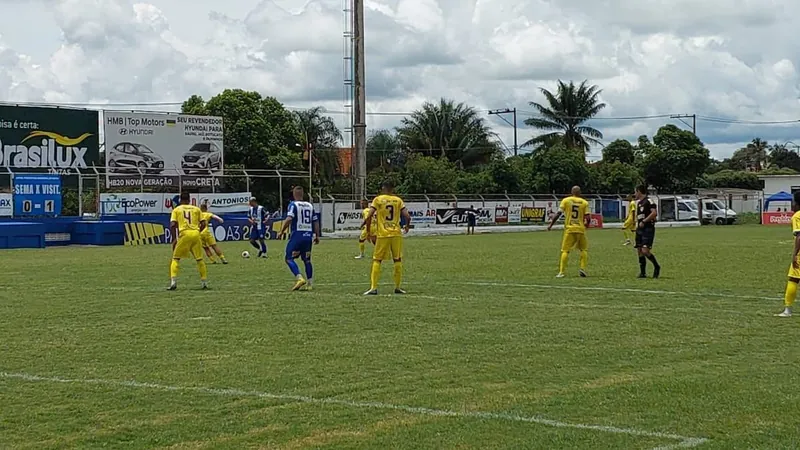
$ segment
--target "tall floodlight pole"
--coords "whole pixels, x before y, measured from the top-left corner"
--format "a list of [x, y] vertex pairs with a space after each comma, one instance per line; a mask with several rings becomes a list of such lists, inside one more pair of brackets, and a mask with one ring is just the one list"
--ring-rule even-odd
[[354, 98], [353, 118], [354, 138], [355, 193], [358, 198], [365, 198], [366, 194], [366, 141], [365, 88], [364, 84], [365, 71], [364, 22], [364, 0], [353, 0], [353, 40], [354, 72], [353, 80]]

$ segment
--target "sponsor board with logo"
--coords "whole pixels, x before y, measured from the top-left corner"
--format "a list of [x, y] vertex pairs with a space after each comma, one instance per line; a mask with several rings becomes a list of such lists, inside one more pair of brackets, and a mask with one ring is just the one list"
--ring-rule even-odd
[[588, 228], [603, 228], [603, 216], [600, 214], [591, 213], [590, 215], [589, 213], [589, 221]]
[[168, 193], [102, 193], [100, 196], [100, 206], [101, 214], [106, 215], [143, 214], [167, 214], [171, 213], [171, 200], [174, 194]]
[[218, 177], [198, 176], [191, 175], [173, 176], [167, 176], [147, 175], [141, 176], [127, 175], [115, 176], [109, 179], [107, 185], [110, 188], [131, 188], [152, 187], [197, 188], [209, 188], [221, 186], [222, 179]]
[[336, 220], [335, 218], [336, 229], [350, 229], [359, 228], [363, 221], [362, 212], [361, 210], [357, 210], [347, 209], [348, 210], [336, 211]]
[[248, 192], [242, 192], [238, 193], [211, 193], [191, 194], [191, 204], [198, 206], [207, 202], [210, 212], [221, 213], [248, 212], [249, 206], [249, 200], [252, 195]]
[[125, 187], [142, 186], [142, 179], [140, 175], [144, 173], [154, 187], [174, 177], [169, 175], [179, 173], [186, 175], [179, 182], [173, 179], [175, 187], [179, 183], [186, 187], [212, 186], [216, 182], [213, 176], [223, 176], [223, 121], [222, 117], [104, 111], [104, 124], [107, 180], [110, 186], [123, 187], [110, 181], [122, 178]]
[[[468, 208], [437, 208], [435, 222], [436, 225], [457, 225], [467, 223], [471, 210]], [[479, 208], [475, 214], [477, 215], [477, 223], [482, 224], [494, 223], [494, 209], [483, 208]]]
[[[160, 244], [171, 244], [174, 238], [169, 227], [169, 216], [164, 215], [160, 217], [147, 218], [143, 221], [130, 221], [125, 223], [125, 234], [124, 245], [133, 246]], [[246, 241], [250, 239], [251, 227], [247, 219], [236, 217], [226, 217], [223, 225], [213, 222], [210, 228], [217, 241], [223, 242], [230, 241]], [[267, 238], [271, 240], [277, 240], [282, 238], [279, 233], [284, 221], [277, 219], [269, 218], [267, 224]]]
[[791, 224], [791, 220], [793, 213], [789, 212], [763, 212], [761, 215], [762, 220], [761, 221], [762, 225], [787, 225]]
[[509, 221], [509, 208], [505, 206], [495, 206], [495, 223], [500, 224], [507, 224]]
[[508, 206], [508, 224], [519, 224], [521, 221], [521, 206]]
[[547, 213], [547, 209], [544, 207], [522, 207], [520, 211], [520, 221], [523, 223], [543, 223], [546, 221]]
[[0, 193], [0, 217], [13, 217], [13, 195], [5, 193]]
[[413, 209], [408, 209], [409, 214], [412, 219], [412, 223], [411, 221], [413, 227], [429, 227], [436, 224], [436, 209], [425, 209], [415, 208]]
[[74, 174], [83, 169], [97, 165], [99, 160], [99, 140], [98, 111], [75, 109], [0, 105], [0, 167], [7, 168], [13, 171], [40, 172], [48, 172], [52, 174]]

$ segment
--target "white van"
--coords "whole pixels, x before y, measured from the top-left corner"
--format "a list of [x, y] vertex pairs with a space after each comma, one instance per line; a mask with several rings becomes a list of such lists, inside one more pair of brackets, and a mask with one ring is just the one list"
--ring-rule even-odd
[[[709, 224], [713, 223], [718, 225], [733, 224], [737, 221], [737, 215], [735, 211], [728, 209], [724, 203], [718, 199], [707, 198], [702, 200], [703, 204], [703, 224]], [[678, 199], [678, 220], [698, 220], [699, 211], [698, 200], [692, 199]]]

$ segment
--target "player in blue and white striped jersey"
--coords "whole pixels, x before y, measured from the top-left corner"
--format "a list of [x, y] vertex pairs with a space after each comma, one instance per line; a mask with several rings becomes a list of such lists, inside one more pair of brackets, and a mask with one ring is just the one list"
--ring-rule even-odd
[[[300, 186], [293, 188], [293, 200], [289, 205], [286, 219], [279, 234], [283, 237], [288, 229], [291, 233], [287, 242], [285, 260], [290, 270], [296, 279], [293, 291], [299, 290], [305, 286], [311, 290], [313, 271], [311, 256], [312, 246], [319, 243], [319, 223], [315, 218], [313, 205], [309, 202], [304, 201], [304, 189]], [[299, 256], [304, 263], [306, 278], [301, 275], [299, 267], [295, 261]]]
[[258, 250], [258, 258], [267, 257], [267, 246], [265, 240], [268, 213], [264, 207], [258, 204], [256, 197], [251, 197], [249, 203], [250, 207], [248, 213], [248, 219], [251, 226], [250, 233], [250, 242], [252, 246]]

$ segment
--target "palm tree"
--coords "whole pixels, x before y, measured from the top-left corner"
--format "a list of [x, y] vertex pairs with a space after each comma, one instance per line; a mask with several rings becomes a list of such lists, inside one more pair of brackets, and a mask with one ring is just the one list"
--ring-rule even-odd
[[367, 170], [377, 167], [384, 167], [388, 162], [391, 157], [396, 156], [400, 150], [401, 145], [397, 134], [390, 130], [380, 129], [372, 132], [367, 140], [366, 146], [367, 148]]
[[437, 104], [425, 102], [420, 109], [415, 111], [408, 117], [403, 119], [397, 130], [399, 141], [403, 147], [432, 156], [446, 158], [464, 167], [488, 162], [499, 150], [495, 132], [491, 131], [485, 119], [480, 116], [477, 110], [465, 104], [442, 98]]
[[305, 154], [312, 164], [312, 168], [316, 168], [315, 172], [323, 184], [330, 185], [334, 183], [336, 175], [340, 172], [339, 145], [342, 140], [342, 134], [331, 117], [323, 115], [324, 111], [323, 107], [315, 107], [307, 110], [294, 111], [293, 115], [301, 134]]
[[557, 142], [563, 143], [566, 147], [580, 149], [587, 153], [592, 144], [599, 144], [603, 136], [600, 131], [592, 127], [584, 125], [586, 121], [593, 117], [607, 106], [598, 99], [601, 91], [596, 85], [589, 85], [585, 79], [579, 86], [571, 81], [567, 84], [559, 79], [557, 89], [555, 94], [543, 88], [539, 89], [546, 99], [547, 105], [534, 102], [529, 103], [542, 117], [525, 119], [524, 123], [537, 129], [550, 132], [535, 137], [525, 142], [522, 146], [527, 147], [533, 146], [537, 149], [550, 146]]

